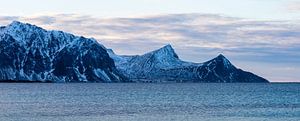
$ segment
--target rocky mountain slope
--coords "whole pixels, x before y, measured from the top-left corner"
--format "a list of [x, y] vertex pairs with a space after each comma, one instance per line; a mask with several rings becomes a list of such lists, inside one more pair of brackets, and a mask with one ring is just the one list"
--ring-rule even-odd
[[224, 83], [233, 83], [238, 82], [251, 83], [257, 82], [261, 83], [268, 82], [267, 80], [263, 78], [249, 72], [244, 71], [235, 67], [227, 58], [222, 55], [220, 55], [213, 59], [203, 63], [197, 63], [187, 62], [180, 60], [171, 45], [167, 45], [159, 49], [142, 55], [130, 56], [120, 56], [115, 54], [112, 50], [108, 50], [110, 57], [114, 59], [118, 70], [125, 75], [130, 79], [136, 82], [201, 82]]
[[50, 82], [123, 82], [127, 79], [119, 73], [116, 68], [113, 60], [109, 56], [104, 46], [100, 44], [95, 40], [77, 36], [60, 31], [48, 31], [34, 25], [27, 24], [15, 21], [8, 25], [0, 28], [0, 82], [3, 81], [9, 82], [13, 81], [18, 82], [18, 81], [27, 82], [33, 81]]
[[226, 58], [222, 54], [213, 59], [203, 63], [196, 63], [181, 61], [171, 45], [167, 45], [157, 50], [142, 55], [130, 56], [121, 56], [117, 55], [111, 50], [106, 48], [94, 39], [84, 38], [60, 31], [48, 31], [34, 25], [14, 21], [7, 26], [0, 27], [0, 82], [133, 82], [213, 82], [222, 83], [245, 82], [268, 82], [267, 80], [254, 74], [242, 70], [237, 68]]

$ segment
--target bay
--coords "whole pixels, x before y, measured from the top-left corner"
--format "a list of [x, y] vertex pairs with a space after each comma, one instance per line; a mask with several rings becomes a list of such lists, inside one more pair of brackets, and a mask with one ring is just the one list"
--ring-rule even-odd
[[209, 83], [163, 83], [159, 84], [143, 83], [73, 83], [66, 84], [46, 83], [0, 83], [0, 120], [3, 121], [89, 121], [157, 121], [212, 121], [216, 120], [233, 121], [259, 121], [263, 120], [268, 121], [280, 121], [284, 120], [291, 121], [300, 121], [300, 83], [271, 83], [267, 84], [261, 83], [235, 83], [231, 84]]

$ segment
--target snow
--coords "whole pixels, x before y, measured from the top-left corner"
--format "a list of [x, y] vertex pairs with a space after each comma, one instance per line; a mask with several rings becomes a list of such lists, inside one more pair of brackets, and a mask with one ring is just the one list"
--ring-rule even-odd
[[[16, 76], [19, 72], [19, 79], [42, 80], [52, 80], [56, 82], [69, 82], [76, 78], [80, 78], [76, 81], [98, 81], [96, 80], [87, 80], [87, 77], [96, 75], [101, 81], [108, 82], [119, 82], [124, 77], [120, 75], [126, 76], [130, 79], [141, 80], [151, 80], [151, 82], [156, 80], [162, 82], [171, 80], [190, 81], [224, 81], [228, 82], [241, 81], [246, 81], [257, 79], [265, 81], [264, 79], [251, 73], [241, 71], [236, 68], [221, 54], [217, 57], [209, 61], [202, 63], [197, 63], [182, 61], [175, 52], [172, 46], [169, 44], [157, 50], [141, 55], [128, 56], [115, 54], [112, 50], [106, 48], [96, 40], [92, 38], [86, 38], [59, 31], [48, 31], [36, 26], [15, 21], [10, 24], [10, 25], [0, 28], [0, 41], [6, 41], [6, 43], [11, 43], [11, 45], [4, 45], [6, 46], [5, 50], [9, 50], [11, 55], [2, 53], [4, 58], [2, 59], [12, 59], [13, 64], [14, 68], [0, 68], [1, 79], [13, 79], [18, 80]], [[58, 70], [57, 73], [63, 74], [57, 77], [54, 73], [56, 70], [54, 66], [57, 66], [54, 61], [57, 60], [65, 61], [74, 56], [75, 56], [73, 63], [74, 67], [68, 67], [70, 73], [65, 73]], [[88, 54], [93, 58], [97, 58], [98, 64], [93, 63], [96, 60], [92, 60], [92, 63], [87, 64], [81, 58]], [[233, 80], [241, 73], [249, 77], [244, 78], [246, 80]], [[99, 63], [109, 63], [111, 67], [105, 67], [99, 66]], [[83, 66], [80, 73], [77, 63], [81, 63], [79, 65]], [[112, 66], [110, 57], [113, 59], [116, 67]], [[87, 49], [95, 46], [99, 47], [95, 50]], [[107, 53], [102, 51], [95, 51], [98, 49], [107, 50]], [[87, 75], [87, 72], [93, 72], [92, 75]], [[27, 71], [24, 67], [30, 65], [32, 67], [27, 67]], [[16, 58], [14, 53], [19, 54]], [[41, 56], [40, 60], [36, 59]], [[75, 72], [75, 76], [71, 75]], [[63, 60], [64, 55], [66, 59]], [[19, 48], [19, 50], [14, 50]], [[108, 52], [109, 58], [107, 55]]]
[[[80, 52], [78, 58], [75, 60], [80, 60], [81, 65], [84, 65], [81, 59], [83, 55], [90, 54], [88, 49], [83, 49], [96, 44], [98, 48], [106, 49], [103, 45], [99, 44], [95, 39], [91, 38], [92, 39], [85, 38], [81, 36], [76, 36], [65, 32], [52, 30], [53, 31], [48, 31], [34, 25], [22, 23], [17, 21], [13, 21], [12, 23], [5, 27], [0, 27], [0, 41], [13, 41], [2, 37], [4, 35], [8, 35], [12, 37], [21, 48], [24, 48], [25, 52], [14, 52], [20, 55], [13, 60], [12, 60], [14, 68], [8, 69], [0, 69], [1, 73], [7, 77], [2, 76], [1, 79], [7, 79], [18, 80], [15, 75], [17, 71], [22, 79], [45, 81], [43, 80], [53, 80], [59, 82], [74, 81], [69, 79], [73, 79], [65, 76], [60, 77], [56, 77], [53, 73], [54, 69], [54, 64], [55, 58], [59, 58], [57, 54], [61, 52], [66, 47], [70, 52], [70, 48], [79, 48]], [[35, 72], [36, 67], [33, 68], [33, 70], [25, 70], [25, 66], [29, 64], [25, 63], [29, 60], [27, 59], [33, 59], [28, 61], [34, 66], [39, 62], [43, 63], [40, 67], [46, 66], [46, 69], [39, 73]], [[116, 76], [120, 79], [118, 73], [114, 73], [113, 71], [103, 72], [96, 70], [99, 77], [106, 81], [111, 81], [111, 80], [106, 73], [111, 73]], [[79, 72], [78, 68], [74, 68], [74, 71], [79, 79], [79, 81], [88, 81], [85, 74]], [[91, 53], [95, 56], [105, 56], [105, 54], [95, 54]], [[41, 56], [42, 60], [36, 60], [36, 56]], [[10, 48], [15, 47], [15, 45], [11, 45]], [[83, 67], [84, 71], [85, 72], [87, 68]], [[19, 70], [15, 67], [20, 66]], [[99, 52], [97, 51], [93, 51], [94, 53]], [[19, 65], [16, 65], [18, 60]], [[50, 61], [48, 64], [48, 60]], [[92, 81], [96, 80], [91, 80]]]
[[106, 81], [104, 82], [111, 82], [110, 78], [108, 76], [105, 71], [104, 71], [100, 69], [94, 69], [94, 73], [100, 78], [104, 80]]
[[225, 82], [229, 82], [244, 81], [242, 80], [234, 80], [236, 75], [239, 75], [234, 73], [240, 73], [230, 62], [226, 57], [221, 54], [215, 58], [206, 62], [202, 63], [187, 62], [180, 59], [179, 58], [170, 44], [169, 44], [161, 48], [150, 52], [143, 55], [127, 56], [121, 55], [123, 56], [116, 55], [112, 50], [108, 49], [109, 56], [115, 60], [116, 66], [119, 71], [124, 75], [133, 80], [139, 82], [145, 80], [153, 82], [177, 81], [182, 82], [187, 81], [218, 82], [222, 83]]

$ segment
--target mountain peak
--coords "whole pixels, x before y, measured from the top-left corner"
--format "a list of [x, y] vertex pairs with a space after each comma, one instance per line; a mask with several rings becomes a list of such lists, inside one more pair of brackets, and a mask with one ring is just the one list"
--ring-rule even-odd
[[169, 44], [166, 45], [155, 51], [162, 51], [171, 53], [175, 53], [175, 52], [171, 45]]
[[206, 62], [207, 63], [216, 62], [214, 63], [220, 64], [227, 68], [228, 68], [233, 66], [229, 60], [222, 54], [219, 54], [219, 55], [211, 60]]
[[14, 25], [23, 24], [25, 23], [23, 23], [19, 21], [14, 20], [16, 21], [12, 21], [10, 25]]
[[173, 47], [169, 44], [166, 45], [161, 48], [162, 49], [173, 49]]
[[228, 60], [223, 54], [219, 54], [216, 58], [217, 59], [224, 59]]
[[28, 28], [26, 29], [31, 28], [32, 28], [32, 27], [36, 29], [39, 29], [44, 30], [44, 29], [35, 25], [27, 23], [25, 23], [18, 21], [14, 21], [7, 26], [8, 27], [12, 29], [19, 29], [22, 28], [20, 29]]
[[[8, 25], [3, 28], [1, 33], [3, 33], [7, 34], [11, 36], [16, 40], [22, 42], [24, 45], [25, 43], [25, 41], [29, 41], [31, 37], [31, 34], [32, 36], [34, 32], [35, 34], [40, 36], [41, 34], [46, 32], [46, 30], [42, 28], [31, 24], [25, 23], [23, 23], [19, 21], [13, 21]], [[25, 39], [26, 38], [28, 39]]]
[[31, 25], [29, 24], [23, 23], [19, 21], [14, 21], [7, 26], [9, 27], [15, 27], [22, 26]]
[[153, 53], [160, 56], [169, 57], [173, 57], [178, 58], [178, 56], [175, 52], [171, 45], [169, 44], [166, 45], [159, 49], [152, 52]]
[[228, 60], [223, 54], [219, 54], [218, 56], [213, 59], [223, 59]]

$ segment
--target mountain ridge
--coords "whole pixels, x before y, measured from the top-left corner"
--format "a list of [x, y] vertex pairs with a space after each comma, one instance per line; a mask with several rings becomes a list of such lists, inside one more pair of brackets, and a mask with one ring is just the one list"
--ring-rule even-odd
[[172, 46], [168, 44], [158, 49], [142, 55], [126, 56], [120, 56], [114, 53], [113, 50], [107, 48], [92, 38], [87, 38], [60, 31], [53, 30], [49, 31], [35, 25], [14, 21], [10, 24], [0, 28], [0, 60], [0, 82], [5, 82], [9, 81], [14, 82], [215, 82], [222, 83], [245, 82], [251, 83], [254, 82], [268, 82], [267, 80], [252, 73], [244, 71], [234, 66], [225, 56], [221, 54], [211, 60], [201, 63], [197, 63], [184, 61], [179, 58]]
[[[118, 70], [125, 75], [130, 75], [127, 77], [138, 82], [140, 81], [161, 82], [211, 82], [222, 83], [245, 82], [269, 82], [269, 81], [252, 73], [245, 71], [235, 67], [223, 54], [220, 54], [214, 58], [208, 61], [201, 63], [197, 63], [184, 61], [179, 58], [170, 44], [168, 44], [156, 50], [140, 55], [131, 56], [127, 55], [119, 56], [113, 52], [109, 54], [113, 59], [118, 58], [115, 62]], [[127, 58], [121, 62], [117, 60], [122, 60], [122, 58]]]
[[2, 48], [0, 51], [0, 59], [5, 61], [0, 61], [0, 80], [28, 81], [53, 82], [121, 82], [126, 80], [116, 69], [113, 61], [108, 55], [105, 47], [97, 42], [96, 40], [73, 35], [65, 32], [52, 30], [53, 31], [48, 31], [40, 27], [26, 23], [22, 23], [14, 20], [11, 24], [2, 28], [0, 34], [0, 47]]

